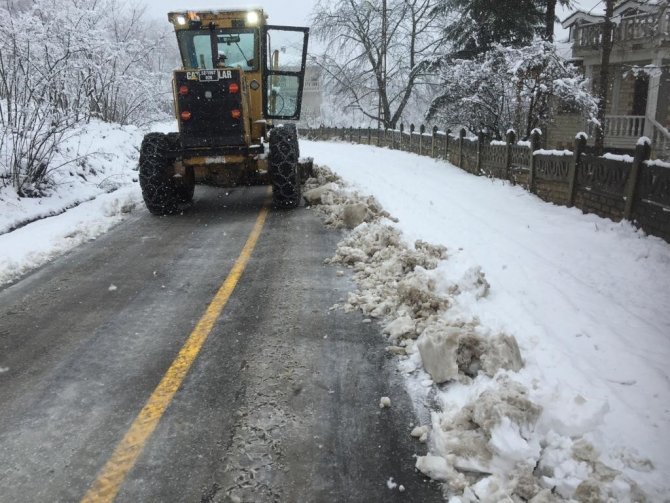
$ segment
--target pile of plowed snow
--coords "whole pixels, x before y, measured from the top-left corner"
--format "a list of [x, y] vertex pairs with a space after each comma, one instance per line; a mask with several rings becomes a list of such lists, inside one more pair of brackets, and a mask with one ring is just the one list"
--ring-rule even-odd
[[516, 378], [525, 364], [514, 334], [494, 332], [477, 319], [464, 316], [455, 306], [463, 296], [473, 303], [485, 299], [492, 287], [479, 267], [469, 268], [457, 282], [443, 277], [439, 269], [441, 263], [449, 260], [449, 249], [421, 241], [409, 245], [376, 200], [349, 190], [343, 180], [326, 168], [315, 166], [315, 177], [307, 181], [304, 197], [307, 204], [319, 211], [329, 226], [353, 229], [339, 244], [336, 255], [327, 262], [351, 267], [358, 288], [341, 307], [348, 311], [357, 309], [380, 322], [389, 342], [388, 350], [399, 357], [399, 367], [407, 378], [407, 385], [419, 409], [429, 408], [431, 423], [415, 427], [411, 433], [417, 440], [428, 442], [429, 454], [417, 457], [416, 467], [427, 476], [444, 483], [444, 493], [450, 502], [472, 502], [529, 501], [537, 503], [575, 499], [582, 501], [645, 501], [645, 496], [633, 481], [620, 472], [605, 465], [587, 435], [607, 407], [575, 397], [575, 406], [581, 413], [567, 426], [556, 410], [546, 410], [532, 399], [533, 392]]

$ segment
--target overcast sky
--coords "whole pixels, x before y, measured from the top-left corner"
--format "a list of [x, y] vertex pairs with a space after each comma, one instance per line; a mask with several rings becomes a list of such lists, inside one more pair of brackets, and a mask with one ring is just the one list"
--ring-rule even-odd
[[[143, 0], [147, 7], [147, 12], [150, 16], [167, 22], [167, 12], [185, 10], [209, 10], [260, 7], [270, 16], [269, 21], [272, 24], [302, 26], [308, 26], [310, 14], [317, 0], [256, 0], [252, 2], [238, 2], [230, 3], [225, 0]], [[602, 0], [576, 0], [575, 4], [582, 10], [588, 11], [592, 8], [594, 13], [602, 11]], [[566, 18], [570, 11], [559, 7], [556, 12], [560, 19]], [[557, 40], [568, 35], [557, 25], [556, 31]]]

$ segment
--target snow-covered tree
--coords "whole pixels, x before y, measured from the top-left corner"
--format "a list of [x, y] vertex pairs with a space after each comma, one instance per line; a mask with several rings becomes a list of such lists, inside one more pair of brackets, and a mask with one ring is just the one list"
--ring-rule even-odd
[[156, 50], [165, 46], [167, 33], [145, 23], [138, 9], [127, 10], [115, 0], [34, 0], [30, 2], [11, 2], [0, 8], [0, 176], [4, 183], [11, 183], [19, 194], [39, 194], [39, 184], [47, 178], [55, 149], [76, 123], [96, 118], [110, 122], [142, 124], [155, 118], [170, 100], [169, 71], [157, 66], [154, 55]]
[[544, 17], [541, 3], [535, 0], [440, 0], [439, 9], [447, 15], [450, 20], [445, 28], [446, 37], [453, 43], [453, 53], [455, 57], [464, 58], [473, 58], [490, 50], [494, 45], [499, 44], [506, 46], [522, 46], [530, 43], [540, 27], [544, 25]]
[[441, 14], [435, 9], [437, 0], [319, 0], [313, 14], [313, 33], [325, 43], [325, 49], [322, 54], [313, 56], [311, 62], [321, 67], [328, 87], [338, 100], [342, 108], [356, 109], [370, 120], [394, 129], [403, 115], [415, 88], [426, 75], [426, 70], [436, 55], [441, 41]]
[[509, 126], [528, 135], [535, 128], [544, 126], [551, 120], [552, 114], [557, 107], [573, 106], [591, 115], [595, 114], [597, 101], [588, 91], [587, 81], [575, 68], [560, 57], [551, 43], [537, 41], [528, 46], [517, 48], [498, 45], [486, 53], [472, 59], [442, 60], [439, 67], [442, 83], [443, 93], [434, 100], [428, 114], [428, 118], [451, 126], [464, 125], [473, 131], [488, 130], [497, 138], [502, 138]]

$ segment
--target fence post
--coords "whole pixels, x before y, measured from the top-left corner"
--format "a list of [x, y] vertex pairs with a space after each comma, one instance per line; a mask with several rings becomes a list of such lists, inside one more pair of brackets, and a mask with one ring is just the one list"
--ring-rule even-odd
[[541, 138], [539, 133], [536, 129], [531, 133], [530, 142], [530, 160], [528, 180], [528, 189], [531, 193], [535, 192], [534, 188], [535, 180], [535, 158], [534, 153], [539, 147]]
[[368, 139], [367, 144], [370, 145], [371, 145], [371, 127], [368, 127]]
[[459, 154], [458, 167], [462, 169], [463, 163], [463, 145], [466, 132], [465, 128], [461, 128], [459, 132]]
[[403, 151], [403, 147], [404, 129], [404, 123], [401, 123], [400, 128], [400, 133], [399, 150]]
[[388, 127], [386, 126], [384, 126], [384, 127], [383, 146], [386, 147], [388, 146], [387, 135], [388, 131]]
[[362, 127], [360, 126], [359, 125], [358, 130], [357, 143], [360, 144], [361, 144], [362, 132]]
[[624, 192], [625, 198], [625, 206], [623, 218], [630, 221], [632, 216], [634, 203], [638, 184], [640, 170], [644, 162], [649, 159], [651, 151], [651, 146], [648, 141], [639, 139], [635, 149], [634, 159]]
[[445, 128], [446, 135], [445, 137], [445, 141], [444, 156], [445, 160], [449, 161], [449, 149], [450, 143], [451, 131], [449, 128]]
[[436, 125], [434, 125], [432, 129], [432, 134], [431, 153], [431, 157], [435, 159], [436, 143], [436, 138], [438, 129]]
[[415, 127], [413, 123], [411, 123], [410, 126], [409, 143], [408, 152], [412, 152], [412, 150], [413, 136], [415, 131]]
[[420, 128], [419, 129], [420, 133], [419, 140], [419, 155], [423, 155], [423, 135], [425, 132], [425, 125], [421, 124]]
[[377, 147], [380, 147], [381, 145], [381, 128], [377, 128], [377, 134], [376, 143]]
[[479, 176], [482, 174], [482, 152], [485, 147], [484, 143], [486, 136], [483, 130], [478, 133], [477, 146], [477, 150], [476, 175]]
[[575, 139], [574, 156], [573, 162], [570, 167], [570, 170], [568, 175], [569, 179], [568, 196], [568, 207], [574, 206], [576, 181], [578, 173], [578, 168], [581, 161], [581, 156], [584, 151], [588, 138], [586, 133], [578, 133]]
[[506, 144], [505, 167], [505, 179], [510, 181], [511, 173], [511, 154], [512, 146], [516, 141], [516, 134], [513, 129], [509, 129], [506, 135]]

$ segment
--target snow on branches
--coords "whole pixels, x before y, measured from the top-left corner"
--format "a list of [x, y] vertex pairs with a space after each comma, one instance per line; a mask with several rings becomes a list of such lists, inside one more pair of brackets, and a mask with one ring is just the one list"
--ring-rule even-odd
[[28, 8], [0, 7], [0, 184], [13, 186], [19, 195], [40, 195], [52, 169], [51, 161], [58, 146], [72, 131], [75, 124], [95, 118], [124, 124], [149, 122], [170, 98], [168, 68], [160, 68], [159, 63], [167, 34], [142, 21], [142, 9], [125, 9], [115, 0], [34, 0]]
[[594, 115], [597, 101], [588, 91], [588, 82], [576, 68], [559, 56], [551, 43], [536, 41], [530, 45], [518, 48], [498, 46], [473, 59], [452, 59], [445, 56], [436, 66], [440, 75], [443, 92], [434, 99], [428, 113], [429, 120], [450, 125], [463, 125], [474, 131], [487, 130], [500, 140], [510, 125], [529, 136], [532, 129], [544, 127], [558, 108], [568, 107], [582, 111], [588, 115]]

